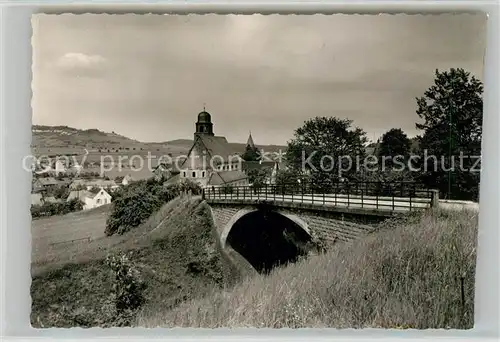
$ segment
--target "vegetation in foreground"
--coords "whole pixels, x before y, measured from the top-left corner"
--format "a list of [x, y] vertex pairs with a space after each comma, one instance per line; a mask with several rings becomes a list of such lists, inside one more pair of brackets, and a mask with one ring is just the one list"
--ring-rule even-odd
[[[134, 229], [121, 234], [104, 238], [87, 247], [83, 253], [69, 263], [63, 264], [55, 259], [54, 266], [44, 265], [44, 270], [39, 270], [33, 276], [31, 289], [32, 305], [31, 323], [35, 327], [55, 327], [128, 326], [133, 322], [139, 305], [143, 311], [157, 312], [161, 309], [172, 308], [185, 301], [203, 296], [218, 288], [223, 288], [239, 277], [238, 271], [234, 268], [220, 248], [214, 234], [210, 209], [199, 197], [181, 196], [166, 204], [143, 223]], [[137, 273], [137, 280], [123, 275], [129, 273]], [[136, 290], [129, 293], [126, 285], [132, 285]]]
[[138, 226], [150, 217], [154, 213], [158, 211], [162, 206], [183, 193], [190, 193], [198, 196], [201, 192], [201, 187], [197, 184], [188, 180], [179, 183], [166, 186], [163, 185], [163, 179], [149, 178], [151, 179], [137, 181], [112, 193], [113, 200], [112, 210], [106, 224], [105, 235], [110, 236], [116, 234], [122, 234]]
[[435, 211], [385, 223], [381, 230], [367, 237], [348, 244], [339, 244], [328, 252], [276, 270], [267, 276], [257, 276], [245, 279], [230, 291], [215, 290], [206, 297], [184, 303], [176, 308], [152, 312], [145, 309], [138, 317], [136, 325], [150, 327], [252, 327], [289, 328], [312, 327], [361, 328], [365, 327], [426, 329], [431, 328], [450, 328], [465, 329], [473, 327], [474, 281], [475, 276], [477, 221], [476, 213], [467, 211], [457, 212]]

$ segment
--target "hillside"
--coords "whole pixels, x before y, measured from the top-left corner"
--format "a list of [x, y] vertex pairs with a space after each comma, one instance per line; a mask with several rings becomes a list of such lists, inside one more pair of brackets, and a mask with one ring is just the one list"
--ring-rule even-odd
[[89, 147], [101, 144], [112, 146], [115, 145], [122, 145], [127, 146], [141, 143], [114, 132], [109, 133], [103, 132], [97, 129], [92, 129], [82, 130], [66, 126], [50, 126], [32, 125], [32, 131], [33, 135], [32, 144], [33, 147], [63, 147], [67, 146], [84, 147]]
[[338, 245], [323, 255], [313, 256], [283, 268], [276, 269], [268, 276], [258, 275], [244, 280], [229, 291], [216, 290], [207, 297], [186, 302], [175, 308], [153, 313], [146, 311], [141, 314], [136, 324], [142, 327], [192, 327], [209, 328], [232, 327], [287, 328], [403, 328], [423, 329], [434, 328], [471, 329], [474, 322], [474, 289], [477, 228], [477, 214], [471, 211], [455, 212], [435, 211], [384, 223], [381, 230], [365, 238]]
[[[66, 126], [50, 126], [32, 125], [32, 148], [36, 154], [49, 154], [54, 152], [59, 154], [70, 153], [83, 154], [85, 148], [90, 151], [104, 151], [129, 150], [134, 151], [171, 153], [174, 155], [187, 154], [193, 143], [193, 139], [179, 139], [161, 142], [142, 142], [134, 140], [114, 132], [109, 133], [94, 129], [82, 130]], [[286, 146], [266, 145], [257, 145], [258, 147], [270, 152], [286, 151]], [[236, 153], [236, 151], [244, 151], [246, 144], [242, 143], [229, 143]]]
[[156, 312], [162, 309], [175, 307], [184, 301], [204, 296], [216, 289], [229, 285], [239, 278], [239, 272], [228, 258], [221, 250], [210, 219], [210, 209], [200, 198], [180, 197], [168, 203], [141, 226], [121, 236], [113, 236], [96, 240], [71, 252], [73, 260], [68, 259], [68, 254], [62, 253], [57, 260], [45, 260], [45, 265], [39, 265], [32, 270], [33, 278], [31, 289], [31, 295], [33, 300], [31, 317], [32, 325], [36, 327], [65, 327], [117, 324], [110, 319], [106, 303], [112, 287], [112, 273], [105, 264], [106, 255], [125, 251], [136, 265], [147, 285], [144, 312]]

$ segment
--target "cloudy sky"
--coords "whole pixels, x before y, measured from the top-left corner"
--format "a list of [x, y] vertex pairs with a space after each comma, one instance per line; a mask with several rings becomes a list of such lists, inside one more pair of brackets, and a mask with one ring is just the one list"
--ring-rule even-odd
[[97, 128], [104, 131], [113, 131], [141, 141], [164, 141], [181, 138], [192, 138], [197, 114], [206, 102], [206, 109], [212, 114], [215, 135], [225, 135], [230, 142], [245, 142], [250, 130], [257, 144], [285, 144], [306, 119], [316, 116], [333, 116], [351, 119], [366, 131], [370, 139], [377, 138], [390, 128], [402, 128], [410, 136], [415, 135], [416, 110], [415, 97], [420, 96], [432, 83], [435, 69], [464, 68], [483, 80], [483, 59], [486, 35], [486, 17], [481, 15], [341, 15], [293, 16], [229, 15], [179, 16], [139, 15], [39, 15], [33, 18], [34, 77], [33, 82], [33, 124], [66, 125], [78, 128]]

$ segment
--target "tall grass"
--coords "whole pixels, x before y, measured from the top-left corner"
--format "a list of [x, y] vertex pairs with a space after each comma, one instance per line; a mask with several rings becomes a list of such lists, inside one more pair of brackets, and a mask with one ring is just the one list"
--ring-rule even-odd
[[413, 217], [406, 221], [394, 222], [378, 232], [350, 243], [340, 244], [328, 252], [276, 270], [267, 276], [258, 275], [244, 280], [230, 290], [215, 290], [206, 297], [184, 303], [173, 309], [156, 312], [144, 312], [138, 316], [137, 325], [149, 327], [163, 326], [170, 327], [267, 327], [274, 328], [325, 327], [348, 328], [374, 327], [385, 328], [453, 328], [464, 329], [473, 327], [474, 278], [475, 274], [477, 222], [476, 213], [467, 211], [458, 212], [430, 211], [419, 217]]
[[33, 273], [31, 288], [32, 306], [31, 320], [35, 327], [109, 326], [117, 324], [109, 303], [108, 297], [113, 288], [114, 276], [106, 264], [106, 257], [110, 254], [126, 254], [146, 284], [142, 309], [146, 312], [157, 312], [161, 309], [174, 307], [184, 301], [201, 297], [211, 292], [213, 288], [221, 288], [238, 274], [222, 252], [215, 238], [211, 218], [210, 208], [199, 197], [181, 196], [166, 204], [141, 225], [121, 235], [115, 235], [91, 242], [70, 260], [68, 251], [38, 267], [37, 273]]

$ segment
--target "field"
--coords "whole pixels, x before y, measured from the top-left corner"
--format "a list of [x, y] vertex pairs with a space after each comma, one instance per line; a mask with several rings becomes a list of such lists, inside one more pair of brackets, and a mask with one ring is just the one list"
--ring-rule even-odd
[[[33, 125], [32, 130], [33, 135], [32, 142], [32, 154], [37, 157], [44, 156], [75, 156], [77, 160], [80, 164], [86, 152], [89, 154], [85, 157], [87, 162], [100, 162], [103, 155], [111, 155], [117, 163], [119, 156], [131, 158], [131, 156], [136, 155], [146, 157], [149, 153], [157, 158], [160, 156], [166, 156], [170, 154], [175, 157], [187, 154], [193, 143], [192, 139], [179, 139], [161, 142], [140, 142], [115, 133], [102, 132], [96, 129], [81, 130], [65, 126], [41, 126]], [[263, 149], [267, 152], [272, 152], [285, 151], [287, 146], [267, 145], [261, 145], [257, 144], [257, 147]], [[244, 152], [246, 143], [228, 143], [235, 152]]]
[[104, 261], [108, 254], [126, 252], [137, 265], [147, 284], [145, 310], [157, 311], [161, 308], [174, 307], [184, 301], [206, 295], [217, 288], [221, 288], [239, 278], [238, 273], [219, 248], [209, 216], [211, 211], [206, 204], [200, 204], [200, 197], [182, 197], [169, 202], [140, 227], [121, 236], [104, 237], [87, 244], [74, 255], [72, 249], [60, 250], [61, 255], [51, 260], [45, 260], [45, 264], [34, 267], [31, 293], [33, 302], [32, 313], [32, 324], [36, 327], [67, 327], [112, 324], [108, 319], [105, 307], [112, 288], [112, 273], [106, 265]]
[[90, 241], [97, 240], [103, 238], [106, 221], [109, 210], [109, 204], [95, 209], [67, 214], [67, 215], [36, 219], [32, 221], [32, 263], [36, 265], [45, 263], [56, 258], [63, 258], [66, 256], [70, 259], [83, 247], [88, 245]]

